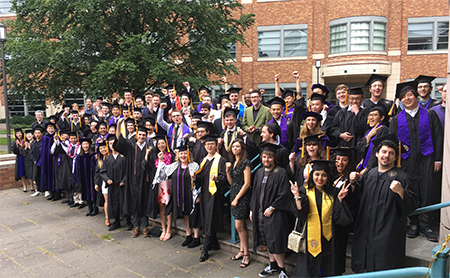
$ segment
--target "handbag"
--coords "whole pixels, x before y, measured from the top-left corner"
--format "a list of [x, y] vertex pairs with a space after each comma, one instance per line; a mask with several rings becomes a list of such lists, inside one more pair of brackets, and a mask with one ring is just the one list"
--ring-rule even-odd
[[289, 234], [288, 241], [288, 248], [293, 251], [297, 253], [302, 252], [300, 253], [305, 253], [306, 249], [306, 245], [305, 234], [306, 222], [303, 227], [303, 231], [301, 233], [297, 231], [298, 218], [297, 217], [294, 230]]

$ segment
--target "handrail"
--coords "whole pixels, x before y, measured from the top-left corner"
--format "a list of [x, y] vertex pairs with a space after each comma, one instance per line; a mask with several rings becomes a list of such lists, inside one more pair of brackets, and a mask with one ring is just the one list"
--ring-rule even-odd
[[391, 278], [400, 277], [404, 278], [411, 277], [424, 277], [428, 272], [428, 268], [426, 267], [411, 267], [409, 268], [405, 268], [390, 270], [362, 273], [345, 275], [341, 276], [335, 276], [333, 277], [348, 278], [384, 278], [388, 277]]
[[415, 215], [432, 211], [440, 209], [445, 207], [449, 207], [450, 205], [450, 201], [448, 202], [446, 202], [432, 205], [424, 207], [419, 208], [417, 209], [408, 216], [412, 216]]

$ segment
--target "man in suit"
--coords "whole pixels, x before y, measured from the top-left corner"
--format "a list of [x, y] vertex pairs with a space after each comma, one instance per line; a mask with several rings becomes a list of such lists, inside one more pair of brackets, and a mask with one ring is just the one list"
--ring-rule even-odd
[[271, 120], [272, 116], [268, 107], [261, 105], [261, 94], [259, 90], [254, 90], [251, 94], [251, 98], [252, 106], [245, 109], [244, 115], [242, 121], [242, 128], [250, 134], [250, 136], [255, 142], [258, 145], [261, 139], [260, 137], [262, 126]]

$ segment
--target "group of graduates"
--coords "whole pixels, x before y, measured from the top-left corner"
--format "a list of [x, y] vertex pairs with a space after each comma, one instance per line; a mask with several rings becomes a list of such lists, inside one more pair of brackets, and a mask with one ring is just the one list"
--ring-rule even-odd
[[[349, 88], [343, 83], [335, 89], [337, 101], [334, 105], [326, 100], [330, 92], [324, 84], [314, 84], [307, 100], [299, 93], [281, 88], [275, 75], [275, 97], [265, 101], [261, 90], [248, 90], [240, 103], [242, 88], [230, 87], [224, 77], [226, 93], [212, 99], [210, 89], [203, 85], [196, 91], [186, 81], [180, 94], [171, 84], [162, 89], [164, 103], [159, 94], [150, 92], [134, 97], [131, 89], [124, 89], [123, 98], [111, 101], [86, 99], [86, 107], [66, 106], [46, 121], [41, 110], [36, 112], [36, 121], [30, 130], [15, 129], [16, 180], [22, 179], [25, 193], [30, 186], [35, 197], [44, 192], [48, 200], [56, 201], [61, 199], [71, 207], [88, 208], [87, 216], [96, 216], [103, 205], [106, 225], [111, 232], [121, 226], [121, 219], [125, 220], [126, 229], [132, 231], [132, 237], [156, 235], [163, 241], [171, 239], [173, 225], [179, 217], [184, 219], [186, 238], [182, 245], [193, 249], [201, 244], [200, 230], [205, 235], [200, 262], [208, 259], [210, 251], [220, 249], [217, 232], [223, 230], [224, 208], [229, 204], [239, 236], [241, 250], [230, 260], [239, 260], [242, 269], [251, 264], [246, 219], [253, 221], [253, 249], [267, 250], [270, 263], [258, 276], [265, 277], [275, 274], [286, 278], [285, 263], [289, 233], [294, 229], [305, 234], [306, 252], [299, 254], [294, 277], [330, 276], [344, 273], [348, 235], [352, 232], [352, 268], [355, 273], [404, 267], [405, 235], [412, 238], [422, 233], [428, 240], [438, 241], [431, 229], [433, 218], [428, 213], [409, 217], [409, 231], [407, 224], [407, 216], [417, 208], [439, 202], [446, 87], [440, 88], [442, 103], [431, 99], [433, 76], [420, 76], [413, 81], [397, 84], [394, 101], [381, 98], [387, 77], [373, 74], [365, 84], [372, 98], [364, 100], [364, 87]], [[148, 227], [148, 218], [161, 220], [161, 231], [154, 233]], [[301, 92], [298, 72], [293, 72], [297, 92]], [[200, 102], [194, 109], [193, 94], [198, 94]]]

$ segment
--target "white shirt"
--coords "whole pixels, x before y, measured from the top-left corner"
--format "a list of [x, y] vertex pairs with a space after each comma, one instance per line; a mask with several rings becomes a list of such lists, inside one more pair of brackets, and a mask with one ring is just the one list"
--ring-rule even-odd
[[415, 109], [411, 110], [405, 109], [405, 112], [409, 114], [410, 116], [414, 118], [417, 113], [419, 109], [419, 107], [418, 105]]

